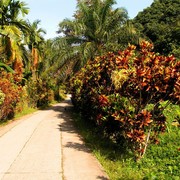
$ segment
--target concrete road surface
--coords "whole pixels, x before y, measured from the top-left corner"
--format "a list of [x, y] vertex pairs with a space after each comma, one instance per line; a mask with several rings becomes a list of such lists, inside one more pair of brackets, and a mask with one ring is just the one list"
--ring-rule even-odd
[[61, 103], [55, 105], [47, 110], [42, 110], [35, 113], [16, 122], [0, 128], [0, 179], [5, 180], [76, 180], [94, 180], [96, 179], [107, 180], [108, 177], [99, 163], [85, 146], [81, 138], [77, 133], [72, 123], [72, 120], [66, 109], [71, 108], [70, 97]]

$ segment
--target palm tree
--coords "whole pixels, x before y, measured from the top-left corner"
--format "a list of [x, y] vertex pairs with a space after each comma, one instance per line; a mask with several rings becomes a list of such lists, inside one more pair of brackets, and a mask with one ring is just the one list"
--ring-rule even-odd
[[0, 26], [3, 27], [3, 25], [15, 25], [21, 29], [21, 30], [26, 29], [26, 24], [24, 20], [19, 18], [20, 14], [21, 15], [24, 17], [29, 12], [29, 8], [28, 8], [26, 3], [24, 2], [13, 0], [1, 0], [0, 3]]
[[68, 62], [73, 62], [73, 66], [76, 70], [86, 64], [87, 60], [92, 60], [96, 56], [98, 56], [105, 52], [114, 50], [119, 49], [118, 38], [118, 32], [122, 25], [126, 22], [127, 18], [127, 11], [122, 8], [113, 9], [112, 7], [116, 2], [113, 0], [79, 0], [77, 6], [77, 10], [74, 15], [74, 19], [70, 20], [71, 19], [66, 19], [59, 24], [59, 31], [57, 32], [64, 35], [56, 40], [58, 43], [62, 44], [59, 53], [59, 59], [61, 66], [71, 64]]
[[34, 79], [36, 79], [36, 75], [35, 74], [37, 70], [38, 64], [41, 57], [41, 47], [44, 42], [43, 34], [45, 34], [46, 33], [44, 29], [38, 27], [38, 26], [40, 22], [40, 20], [37, 20], [35, 21], [31, 24], [32, 23], [28, 22], [29, 30], [30, 28], [30, 33], [28, 33], [26, 37], [26, 41], [30, 50], [31, 50], [32, 63], [32, 67], [33, 75]]
[[3, 62], [9, 65], [14, 65], [14, 68], [17, 68], [17, 64], [22, 64], [23, 58], [23, 51], [25, 51], [25, 49], [22, 43], [22, 38], [23, 40], [24, 33], [28, 31], [28, 27], [26, 22], [23, 19], [19, 18], [21, 14], [23, 16], [28, 13], [28, 8], [27, 8], [25, 3], [23, 2], [12, 0], [2, 0], [0, 3], [0, 47], [1, 59], [0, 57], [1, 62]]
[[13, 44], [17, 43], [15, 46], [19, 44], [19, 40], [22, 40], [23, 34], [24, 33], [28, 31], [28, 27], [26, 21], [22, 20], [24, 19], [19, 18], [20, 15], [24, 15], [23, 16], [28, 13], [28, 8], [27, 8], [25, 3], [23, 2], [11, 0], [2, 0], [0, 3], [0, 13], [1, 11], [0, 20], [0, 29], [1, 45], [4, 45], [7, 51], [6, 53], [10, 55], [11, 54], [12, 56], [13, 52]]
[[55, 65], [53, 57], [54, 57], [54, 49], [52, 45], [53, 44], [53, 40], [50, 39], [45, 41], [44, 42], [41, 47], [43, 52], [42, 55], [43, 62], [42, 60], [39, 64], [39, 68], [38, 68], [40, 72], [40, 74], [39, 74], [43, 80], [46, 80], [50, 78], [54, 78], [51, 75], [51, 70], [53, 65]]

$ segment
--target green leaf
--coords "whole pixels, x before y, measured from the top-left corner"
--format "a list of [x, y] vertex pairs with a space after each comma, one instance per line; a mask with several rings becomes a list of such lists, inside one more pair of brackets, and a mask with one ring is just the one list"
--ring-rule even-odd
[[1, 62], [0, 63], [0, 69], [1, 67], [5, 69], [9, 72], [14, 73], [14, 70], [7, 65]]

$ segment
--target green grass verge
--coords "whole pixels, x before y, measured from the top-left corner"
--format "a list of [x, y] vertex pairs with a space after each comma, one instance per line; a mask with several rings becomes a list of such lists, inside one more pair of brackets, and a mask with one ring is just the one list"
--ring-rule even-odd
[[18, 113], [16, 113], [14, 118], [5, 120], [6, 121], [0, 121], [0, 127], [3, 126], [5, 126], [11, 122], [16, 120], [24, 116], [32, 113], [37, 111], [39, 109], [33, 108], [25, 108], [25, 109]]
[[23, 106], [23, 110], [20, 112], [16, 112], [14, 117], [11, 119], [4, 120], [0, 121], [0, 126], [4, 126], [8, 124], [12, 121], [16, 120], [26, 115], [31, 114], [37, 111], [38, 110], [43, 110], [48, 108], [55, 104], [56, 104], [62, 101], [66, 98], [67, 95], [62, 93], [61, 94], [59, 97], [59, 101], [54, 100], [49, 104], [45, 104], [45, 105], [38, 108], [36, 108], [28, 107], [27, 104], [20, 105]]
[[36, 112], [38, 109], [36, 108], [25, 108], [25, 109], [21, 111], [21, 112], [16, 114], [14, 118], [15, 119], [17, 119], [29, 114]]
[[146, 153], [143, 159], [136, 162], [134, 158], [130, 152], [126, 152], [119, 148], [111, 142], [106, 139], [103, 139], [97, 130], [85, 121], [84, 122], [81, 116], [74, 112], [73, 114], [75, 125], [84, 139], [84, 140], [87, 145], [92, 151], [104, 168], [109, 176], [111, 180], [180, 180], [180, 127], [176, 124], [180, 119], [180, 106], [169, 106], [165, 112], [164, 112], [168, 118], [167, 123], [167, 131], [159, 136], [160, 142], [158, 145], [153, 144], [149, 145]]

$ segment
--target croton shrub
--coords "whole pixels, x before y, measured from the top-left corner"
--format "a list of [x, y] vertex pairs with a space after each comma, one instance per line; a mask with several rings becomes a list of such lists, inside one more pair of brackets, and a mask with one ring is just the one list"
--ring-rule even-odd
[[165, 131], [166, 127], [166, 118], [163, 113], [164, 109], [171, 103], [179, 104], [180, 100], [180, 62], [176, 60], [173, 56], [161, 56], [153, 52], [153, 45], [143, 40], [138, 48], [132, 45], [129, 46], [126, 50], [115, 53], [110, 52], [106, 55], [94, 59], [88, 62], [86, 66], [71, 79], [71, 85], [72, 101], [75, 107], [84, 115], [86, 120], [91, 121], [102, 129], [104, 133], [115, 142], [121, 144], [125, 142], [133, 151], [138, 157], [142, 157], [146, 150], [148, 143], [153, 142], [158, 143], [158, 134]]
[[22, 91], [22, 86], [17, 83], [19, 82], [16, 78], [18, 77], [17, 74], [14, 74], [3, 71], [2, 73], [1, 71], [0, 82], [0, 102], [0, 120], [3, 121], [5, 120], [13, 117], [16, 110], [17, 103], [21, 100], [20, 99]]
[[54, 100], [54, 90], [51, 82], [47, 81], [43, 81], [40, 77], [35, 80], [32, 78], [24, 79], [23, 74], [24, 68], [22, 62], [17, 60], [13, 63], [13, 69], [12, 69], [8, 66], [1, 63], [2, 67], [6, 66], [6, 69], [0, 67], [0, 122], [10, 119], [14, 117], [15, 113], [20, 112], [25, 108], [32, 107], [34, 108], [39, 107], [46, 106], [51, 102]]
[[13, 118], [16, 111], [18, 111], [17, 106], [17, 105], [20, 101], [20, 99], [22, 96], [22, 86], [21, 84], [23, 76], [23, 66], [22, 61], [16, 58], [12, 65], [13, 67], [13, 69], [11, 69], [11, 67], [3, 63], [1, 63], [0, 72], [0, 121], [4, 121], [8, 119]]

